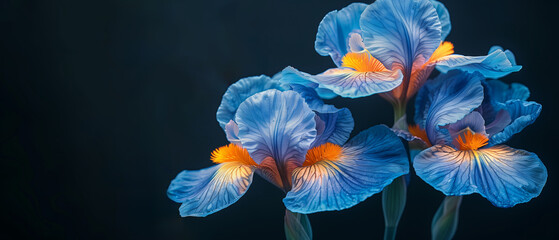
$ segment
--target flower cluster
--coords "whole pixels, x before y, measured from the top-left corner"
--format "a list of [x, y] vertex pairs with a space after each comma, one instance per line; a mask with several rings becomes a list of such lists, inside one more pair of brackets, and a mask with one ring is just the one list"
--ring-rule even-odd
[[[290, 239], [312, 239], [309, 221], [304, 214], [350, 208], [384, 189], [383, 202], [387, 231], [384, 239], [393, 239], [398, 221], [405, 204], [406, 183], [401, 181], [409, 173], [410, 163], [403, 140], [409, 141], [411, 164], [420, 178], [447, 196], [434, 218], [432, 231], [434, 239], [451, 239], [457, 222], [439, 220], [453, 212], [446, 209], [450, 205], [456, 214], [463, 195], [479, 193], [497, 207], [509, 207], [526, 202], [540, 194], [547, 179], [547, 170], [536, 154], [501, 144], [535, 121], [541, 110], [541, 104], [528, 101], [529, 91], [524, 85], [503, 83], [497, 79], [521, 69], [511, 51], [494, 45], [485, 56], [467, 56], [455, 54], [453, 44], [445, 40], [451, 29], [449, 13], [443, 4], [434, 0], [378, 0], [371, 4], [354, 3], [340, 10], [329, 12], [319, 24], [314, 48], [320, 55], [332, 57], [335, 67], [318, 74], [308, 74], [289, 66], [271, 78], [263, 75], [241, 79], [228, 88], [217, 111], [217, 120], [230, 144], [215, 149], [210, 158], [215, 166], [196, 171], [184, 170], [172, 181], [168, 190], [168, 197], [180, 204], [180, 216], [208, 216], [236, 202], [248, 189], [255, 173], [283, 191], [285, 195], [283, 202], [287, 210], [285, 220], [286, 236]], [[394, 106], [395, 127], [374, 126], [349, 139], [355, 121], [349, 110], [324, 103], [323, 99], [337, 97], [358, 98], [378, 94]], [[414, 124], [407, 127], [406, 104], [416, 93]], [[435, 79], [427, 80], [435, 68], [441, 73]]]

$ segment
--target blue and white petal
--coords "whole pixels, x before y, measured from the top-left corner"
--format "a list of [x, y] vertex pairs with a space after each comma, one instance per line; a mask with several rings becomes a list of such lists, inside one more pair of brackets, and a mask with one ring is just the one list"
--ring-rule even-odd
[[316, 138], [312, 145], [312, 147], [321, 145], [327, 142], [333, 143], [339, 145], [344, 144], [347, 140], [354, 127], [354, 121], [351, 113], [348, 108], [343, 108], [336, 111], [337, 112], [327, 113], [316, 113], [323, 125], [322, 130], [318, 133]]
[[397, 1], [389, 0], [378, 0], [366, 8], [361, 16], [360, 23], [363, 38], [365, 46], [373, 56], [382, 62], [387, 69], [401, 69], [402, 71], [411, 73], [411, 69], [414, 64], [421, 65], [427, 61], [441, 42], [441, 24], [436, 10], [432, 3], [428, 0], [401, 0]]
[[343, 146], [340, 159], [334, 160], [323, 160], [308, 166], [296, 168], [293, 173], [293, 187], [284, 200], [284, 204], [290, 211], [302, 213], [312, 213], [322, 211], [342, 210], [353, 206], [374, 194], [379, 192], [396, 178], [409, 172], [409, 165], [404, 146], [398, 137], [387, 126], [375, 126], [359, 134]]
[[255, 166], [245, 165], [235, 162], [227, 162], [207, 168], [195, 171], [186, 170], [181, 172], [177, 176], [171, 183], [167, 191], [168, 197], [174, 201], [182, 204], [179, 209], [180, 215], [183, 217], [190, 216], [203, 217], [216, 212], [225, 208], [236, 202], [239, 198], [243, 196], [251, 184], [255, 168]]
[[271, 89], [286, 90], [288, 87], [278, 81], [274, 81], [267, 76], [263, 75], [259, 76], [249, 77], [241, 79], [229, 87], [223, 96], [222, 101], [216, 113], [217, 120], [222, 128], [225, 129], [225, 125], [235, 118], [235, 114], [240, 104], [246, 99], [256, 93]]
[[536, 154], [521, 150], [514, 149], [507, 146], [501, 145], [474, 151], [458, 151], [449, 146], [436, 145], [418, 154], [413, 163], [417, 175], [429, 184], [446, 195], [457, 196], [478, 193], [489, 200], [492, 204], [498, 207], [511, 207], [517, 204], [526, 202], [539, 195], [547, 179], [547, 170]]
[[450, 32], [451, 30], [451, 24], [449, 11], [446, 8], [443, 3], [440, 2], [435, 0], [430, 0], [433, 5], [434, 6], [439, 17], [439, 20], [441, 24], [441, 41], [444, 41]]
[[359, 21], [361, 14], [367, 5], [363, 3], [353, 3], [339, 11], [335, 10], [327, 14], [323, 19], [319, 25], [315, 43], [315, 49], [321, 56], [330, 56], [337, 66], [341, 66], [341, 59], [349, 51], [349, 39], [351, 33], [356, 33], [360, 32]]
[[506, 110], [509, 114], [511, 123], [502, 130], [502, 131], [491, 136], [489, 140], [489, 145], [494, 145], [502, 143], [506, 141], [515, 134], [521, 131], [526, 127], [534, 122], [537, 118], [541, 112], [542, 106], [535, 102], [530, 102], [519, 100], [511, 100], [502, 105], [502, 109]]
[[282, 166], [286, 166], [289, 161], [299, 165], [303, 163], [307, 151], [316, 137], [316, 124], [314, 119], [315, 115], [299, 94], [293, 91], [287, 91], [283, 92], [276, 90], [268, 90], [263, 92], [255, 94], [246, 100], [240, 105], [236, 115], [236, 122], [239, 127], [239, 133], [238, 135], [243, 147], [247, 150], [255, 162], [259, 164], [267, 158], [272, 158]]
[[[427, 115], [425, 117], [425, 128], [430, 141], [435, 144], [444, 139], [441, 135], [440, 128], [442, 126], [454, 123], [463, 118], [473, 110], [481, 105], [484, 97], [482, 83], [483, 77], [478, 73], [470, 74], [459, 71], [452, 71], [447, 74], [441, 74], [435, 80], [435, 85], [439, 87], [431, 92], [429, 106], [425, 107]], [[436, 82], [441, 81], [440, 84]]]
[[330, 99], [336, 97], [337, 95], [329, 89], [319, 85], [316, 81], [313, 76], [307, 73], [302, 72], [290, 66], [289, 66], [277, 74], [271, 79], [287, 84], [291, 86], [299, 85], [310, 88], [314, 88], [316, 92], [321, 98], [326, 99]]
[[343, 97], [356, 98], [368, 96], [375, 94], [389, 91], [397, 87], [401, 84], [403, 76], [400, 70], [391, 71], [369, 72], [359, 72], [349, 68], [335, 68], [327, 70], [323, 73], [314, 76], [315, 81], [319, 83], [321, 87], [330, 89], [336, 94]]
[[466, 56], [454, 54], [440, 58], [436, 62], [436, 68], [441, 72], [445, 73], [453, 69], [458, 69], [469, 72], [479, 72], [485, 76], [485, 77], [494, 79], [503, 77], [513, 72], [518, 71], [523, 67], [515, 64], [514, 57], [510, 51], [506, 52], [499, 48], [492, 48], [487, 56]]

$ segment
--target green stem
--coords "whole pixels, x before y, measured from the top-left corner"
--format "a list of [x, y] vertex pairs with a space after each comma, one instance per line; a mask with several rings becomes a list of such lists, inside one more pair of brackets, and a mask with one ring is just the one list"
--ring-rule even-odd
[[432, 235], [432, 240], [448, 240], [452, 239], [457, 229], [459, 217], [459, 210], [462, 200], [462, 196], [446, 196], [437, 211], [433, 219], [431, 227]]
[[[383, 210], [385, 221], [385, 227], [384, 240], [394, 240], [396, 235], [398, 224], [405, 207], [406, 201], [407, 189], [405, 177], [403, 176], [397, 178], [383, 190], [382, 199]], [[394, 117], [395, 121], [394, 128], [402, 130], [407, 130], [407, 125], [405, 116], [406, 108], [405, 104], [394, 105]]]
[[284, 219], [284, 225], [285, 235], [287, 240], [312, 240], [312, 230], [309, 219], [308, 219], [307, 215], [303, 214], [297, 213], [292, 212], [286, 209], [286, 213]]

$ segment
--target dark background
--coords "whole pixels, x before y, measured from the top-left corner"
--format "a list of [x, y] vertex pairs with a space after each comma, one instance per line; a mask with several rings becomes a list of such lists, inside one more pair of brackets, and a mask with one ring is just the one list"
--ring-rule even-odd
[[[212, 166], [208, 156], [214, 148], [226, 144], [226, 139], [215, 119], [215, 112], [228, 85], [243, 77], [263, 74], [272, 75], [289, 65], [314, 74], [333, 66], [329, 57], [321, 57], [313, 50], [317, 26], [327, 12], [347, 6], [350, 1], [255, 1], [226, 0], [222, 1], [62, 1], [35, 2], [11, 0], [2, 2], [0, 16], [2, 35], [0, 105], [2, 200], [2, 238], [93, 239], [284, 239], [282, 192], [257, 176], [247, 194], [232, 206], [205, 218], [179, 218], [177, 204], [166, 198], [166, 189], [171, 179], [183, 169], [196, 169]], [[467, 55], [483, 55], [495, 43], [514, 52], [523, 69], [504, 78], [505, 82], [519, 82], [528, 86], [532, 93], [531, 99], [543, 105], [543, 112], [536, 122], [509, 141], [508, 145], [537, 153], [548, 168], [549, 176], [546, 186], [539, 197], [510, 209], [496, 208], [478, 194], [464, 197], [456, 239], [557, 239], [559, 235], [557, 144], [558, 94], [556, 29], [556, 7], [536, 1], [470, 1], [444, 1], [451, 14], [453, 30], [447, 39], [455, 44], [456, 52]], [[313, 214], [310, 218], [316, 239], [382, 239], [383, 219], [380, 195], [378, 194], [348, 210]], [[399, 228], [398, 239], [429, 239], [431, 218], [444, 196], [413, 175], [408, 194], [408, 203]], [[356, 121], [354, 134], [373, 125], [392, 122], [392, 111], [389, 104], [377, 96], [352, 100], [339, 98], [329, 101], [337, 106], [350, 108]]]

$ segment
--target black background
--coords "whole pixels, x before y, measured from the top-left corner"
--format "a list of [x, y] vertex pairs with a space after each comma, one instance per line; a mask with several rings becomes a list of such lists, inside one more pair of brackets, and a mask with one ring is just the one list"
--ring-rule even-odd
[[[226, 144], [226, 139], [215, 119], [215, 112], [228, 85], [243, 77], [263, 74], [272, 75], [289, 65], [314, 74], [333, 66], [329, 57], [320, 57], [313, 48], [318, 24], [327, 12], [347, 6], [350, 1], [255, 1], [226, 0], [221, 1], [63, 1], [35, 2], [11, 0], [2, 2], [0, 17], [2, 25], [2, 83], [0, 88], [1, 122], [2, 228], [0, 237], [64, 239], [284, 239], [282, 192], [257, 176], [247, 194], [232, 206], [205, 218], [179, 218], [177, 204], [166, 198], [166, 189], [171, 179], [183, 169], [196, 169], [212, 166], [208, 156], [214, 148]], [[508, 145], [537, 153], [548, 168], [549, 178], [541, 195], [528, 203], [508, 209], [496, 208], [478, 194], [464, 197], [456, 239], [555, 239], [559, 237], [556, 143], [558, 111], [557, 46], [554, 35], [557, 30], [557, 8], [539, 1], [444, 1], [451, 14], [453, 29], [447, 40], [453, 42], [457, 53], [482, 56], [495, 43], [514, 52], [523, 69], [504, 78], [505, 82], [519, 82], [528, 86], [532, 94], [531, 99], [543, 105], [543, 112], [536, 122], [509, 141]], [[349, 210], [310, 214], [315, 239], [382, 239], [383, 219], [380, 195], [378, 194]], [[398, 239], [428, 239], [431, 218], [444, 196], [413, 175], [408, 194], [408, 203], [399, 228]], [[337, 98], [328, 102], [351, 109], [356, 122], [354, 134], [374, 124], [392, 124], [392, 111], [389, 104], [377, 96], [353, 100]]]

